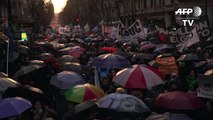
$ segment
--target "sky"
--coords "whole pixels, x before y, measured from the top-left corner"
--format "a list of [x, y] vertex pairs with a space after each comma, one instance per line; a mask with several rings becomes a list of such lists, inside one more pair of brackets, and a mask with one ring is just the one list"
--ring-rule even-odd
[[52, 0], [52, 2], [54, 6], [54, 12], [56, 13], [60, 13], [62, 11], [66, 4], [67, 0]]

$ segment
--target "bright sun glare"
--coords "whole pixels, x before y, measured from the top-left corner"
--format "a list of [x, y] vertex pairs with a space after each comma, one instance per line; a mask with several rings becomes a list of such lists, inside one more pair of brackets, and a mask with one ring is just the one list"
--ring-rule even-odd
[[62, 11], [66, 4], [67, 0], [52, 0], [52, 2], [54, 6], [54, 12], [56, 13], [60, 13]]

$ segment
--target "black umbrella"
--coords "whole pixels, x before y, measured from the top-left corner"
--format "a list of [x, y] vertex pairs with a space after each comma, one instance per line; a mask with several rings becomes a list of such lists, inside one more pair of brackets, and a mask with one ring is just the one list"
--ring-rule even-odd
[[13, 97], [21, 97], [27, 99], [33, 103], [37, 102], [35, 101], [40, 101], [45, 104], [48, 104], [49, 100], [47, 96], [39, 89], [34, 87], [28, 86], [21, 86], [19, 87], [10, 87], [6, 90], [5, 91], [2, 96], [4, 97], [2, 98]]
[[177, 61], [181, 62], [190, 61], [194, 62], [192, 61], [205, 61], [205, 59], [201, 58], [195, 53], [187, 53], [189, 54], [184, 54], [180, 56], [177, 60]]

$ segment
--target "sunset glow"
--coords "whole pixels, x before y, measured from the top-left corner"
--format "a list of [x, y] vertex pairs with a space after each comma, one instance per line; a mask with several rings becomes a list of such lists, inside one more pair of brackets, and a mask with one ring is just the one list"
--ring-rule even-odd
[[67, 0], [52, 0], [52, 2], [54, 6], [54, 12], [56, 13], [60, 13], [66, 5]]

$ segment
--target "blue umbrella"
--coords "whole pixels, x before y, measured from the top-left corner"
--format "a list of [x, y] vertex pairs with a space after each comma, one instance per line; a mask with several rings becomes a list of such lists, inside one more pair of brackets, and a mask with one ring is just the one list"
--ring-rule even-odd
[[124, 68], [131, 67], [131, 65], [129, 61], [124, 57], [116, 54], [111, 53], [109, 54], [104, 54], [97, 57], [92, 61], [90, 65], [93, 66], [97, 67], [98, 68], [115, 68], [113, 69], [118, 68]]
[[31, 102], [23, 98], [19, 97], [15, 97], [13, 98], [9, 98], [1, 99], [0, 102], [0, 119], [13, 116], [21, 114], [23, 112], [29, 108], [33, 106], [32, 105]]

